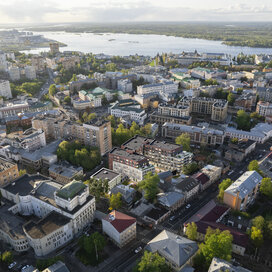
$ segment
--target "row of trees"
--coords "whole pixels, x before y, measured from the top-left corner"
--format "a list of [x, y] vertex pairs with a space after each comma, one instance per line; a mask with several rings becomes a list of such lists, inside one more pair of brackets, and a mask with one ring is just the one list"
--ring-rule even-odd
[[21, 83], [23, 84], [18, 84], [10, 83], [11, 91], [12, 91], [12, 95], [15, 97], [18, 95], [23, 94], [27, 94], [30, 96], [34, 96], [38, 93], [39, 93], [43, 84], [43, 82], [36, 80], [35, 81], [27, 82]]
[[67, 161], [74, 165], [81, 166], [86, 170], [90, 170], [96, 167], [100, 163], [101, 159], [100, 150], [96, 147], [88, 147], [83, 145], [78, 141], [74, 141], [70, 142], [66, 141], [62, 141], [57, 149], [57, 153], [58, 159]]

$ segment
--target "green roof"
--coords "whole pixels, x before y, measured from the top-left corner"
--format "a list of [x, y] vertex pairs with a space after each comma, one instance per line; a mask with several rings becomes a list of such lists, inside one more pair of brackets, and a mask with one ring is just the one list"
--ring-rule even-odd
[[64, 186], [60, 189], [57, 192], [57, 196], [67, 200], [69, 199], [73, 199], [78, 193], [84, 189], [85, 189], [86, 185], [79, 181], [74, 180], [74, 181], [71, 182]]

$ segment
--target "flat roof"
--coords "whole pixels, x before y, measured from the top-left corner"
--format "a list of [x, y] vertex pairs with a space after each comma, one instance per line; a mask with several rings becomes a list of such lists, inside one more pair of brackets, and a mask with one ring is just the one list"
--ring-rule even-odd
[[24, 228], [27, 234], [34, 239], [40, 239], [46, 236], [64, 226], [70, 222], [70, 219], [67, 217], [54, 211], [48, 214], [48, 215], [37, 222], [31, 221], [25, 224]]
[[133, 154], [127, 152], [123, 149], [119, 148], [115, 148], [109, 152], [111, 153], [109, 154], [112, 154], [116, 156], [124, 157], [131, 160], [138, 161], [147, 160], [146, 157], [143, 156], [138, 154], [133, 153]]
[[16, 165], [16, 164], [5, 159], [1, 157], [0, 158], [0, 172], [4, 171]]
[[105, 180], [109, 180], [109, 181], [120, 175], [120, 174], [112, 170], [106, 168], [102, 168], [92, 175], [93, 178]]

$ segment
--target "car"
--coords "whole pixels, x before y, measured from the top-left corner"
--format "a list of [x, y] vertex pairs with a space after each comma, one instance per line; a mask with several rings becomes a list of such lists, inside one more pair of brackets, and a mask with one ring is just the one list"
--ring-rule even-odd
[[21, 270], [21, 272], [23, 271], [31, 265], [25, 265]]
[[17, 263], [16, 262], [12, 262], [8, 267], [10, 269], [12, 269]]
[[186, 207], [186, 209], [189, 209], [191, 206], [191, 204], [187, 204]]
[[135, 250], [136, 255], [138, 253], [142, 250], [142, 247], [140, 246], [136, 249]]
[[172, 222], [173, 221], [176, 219], [176, 216], [171, 216], [169, 220], [170, 221]]
[[245, 171], [242, 170], [238, 173], [241, 174]]

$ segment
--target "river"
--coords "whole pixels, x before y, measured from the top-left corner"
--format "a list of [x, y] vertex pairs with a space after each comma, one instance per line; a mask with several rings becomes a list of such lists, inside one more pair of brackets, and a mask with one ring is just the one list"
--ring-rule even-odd
[[[48, 32], [32, 32], [35, 34], [41, 34], [48, 38], [67, 44], [67, 47], [62, 47], [59, 51], [80, 51], [86, 53], [90, 52], [95, 54], [102, 53], [109, 55], [115, 55], [124, 56], [137, 54], [139, 55], [154, 56], [158, 53], [166, 52], [167, 53], [180, 53], [183, 51], [192, 51], [196, 50], [201, 53], [205, 52], [208, 53], [223, 53], [230, 54], [233, 56], [242, 52], [245, 54], [272, 54], [272, 48], [256, 48], [232, 46], [223, 45], [221, 41], [214, 41], [199, 39], [194, 39], [161, 35], [128, 34], [123, 34], [107, 33], [103, 34], [85, 33]], [[36, 54], [37, 53], [50, 50], [47, 48], [40, 48], [31, 50], [21, 51], [23, 52]]]

